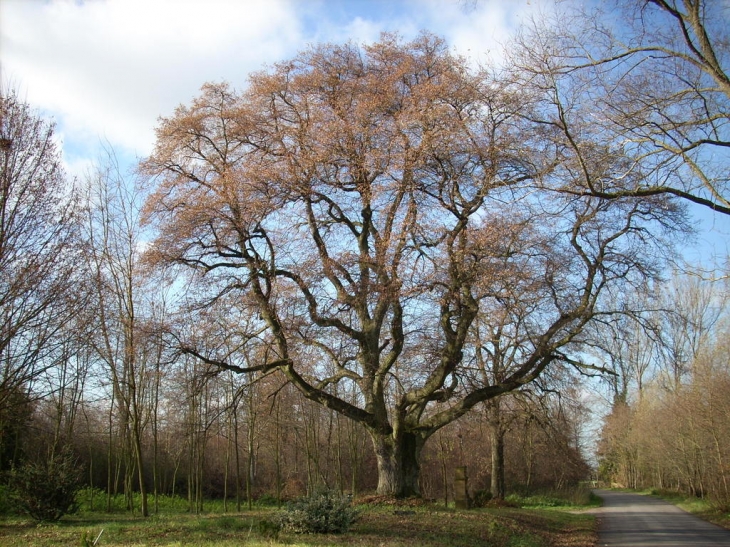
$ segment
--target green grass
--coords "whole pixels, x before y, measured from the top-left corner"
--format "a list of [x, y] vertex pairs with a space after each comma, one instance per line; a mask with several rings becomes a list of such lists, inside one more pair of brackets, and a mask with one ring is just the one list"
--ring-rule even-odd
[[363, 506], [359, 519], [349, 533], [338, 535], [310, 535], [278, 534], [266, 523], [275, 518], [277, 510], [269, 508], [238, 513], [195, 515], [168, 512], [145, 519], [126, 514], [86, 512], [67, 517], [52, 525], [37, 525], [26, 519], [10, 518], [0, 520], [0, 545], [11, 547], [80, 546], [82, 535], [94, 539], [103, 528], [99, 546], [155, 546], [174, 547], [191, 546], [214, 547], [265, 546], [318, 547], [322, 546], [441, 547], [482, 545], [500, 547], [592, 546], [595, 539], [595, 521], [592, 516], [528, 508], [496, 508], [459, 511], [432, 506], [407, 507], [396, 513], [395, 507]]
[[95, 513], [83, 513], [75, 516], [66, 517], [57, 523], [37, 525], [24, 519], [8, 519], [0, 524], [0, 544], [10, 547], [65, 545], [81, 545], [82, 536], [94, 538], [103, 530], [98, 546], [126, 545], [133, 546], [220, 545], [218, 546], [241, 545], [242, 539], [262, 539], [251, 544], [269, 545], [265, 538], [255, 538], [253, 532], [261, 518], [257, 514], [235, 515], [214, 515], [198, 516], [181, 514], [144, 518], [123, 515]]
[[506, 497], [507, 501], [519, 506], [524, 507], [547, 509], [573, 510], [600, 506], [602, 502], [600, 498], [593, 493], [589, 487], [578, 487], [569, 489], [555, 490], [551, 490], [528, 494], [512, 494]]
[[[76, 498], [82, 512], [106, 512], [107, 502], [107, 496], [104, 491], [97, 489], [84, 488], [77, 493]], [[185, 498], [179, 496], [159, 495], [157, 500], [159, 512], [164, 513], [183, 513], [189, 510], [189, 501]], [[224, 513], [236, 510], [236, 499], [229, 499], [227, 503], [227, 511], [224, 507], [223, 499], [206, 500], [203, 504], [203, 513]], [[123, 495], [119, 494], [111, 498], [111, 513], [127, 513], [126, 502]], [[272, 497], [266, 497], [252, 503], [255, 508], [267, 508], [276, 507], [276, 499]], [[150, 512], [154, 512], [154, 496], [150, 494], [148, 498], [148, 505]], [[140, 506], [140, 497], [136, 492], [134, 496], [134, 505], [137, 510]], [[241, 502], [242, 509], [247, 509], [247, 502], [244, 498]]]

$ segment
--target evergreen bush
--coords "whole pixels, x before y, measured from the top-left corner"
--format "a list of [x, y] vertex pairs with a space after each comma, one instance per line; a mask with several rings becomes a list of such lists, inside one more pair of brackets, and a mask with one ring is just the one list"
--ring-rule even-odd
[[11, 498], [20, 510], [27, 514], [37, 521], [53, 522], [59, 520], [63, 515], [75, 513], [79, 507], [76, 501], [76, 492], [79, 488], [81, 477], [81, 472], [72, 455], [67, 452], [44, 461], [35, 463], [27, 463], [11, 471], [10, 476]]
[[298, 499], [287, 504], [286, 508], [280, 516], [281, 529], [296, 533], [346, 533], [357, 518], [357, 511], [352, 505], [351, 497], [330, 491], [320, 491], [311, 496]]

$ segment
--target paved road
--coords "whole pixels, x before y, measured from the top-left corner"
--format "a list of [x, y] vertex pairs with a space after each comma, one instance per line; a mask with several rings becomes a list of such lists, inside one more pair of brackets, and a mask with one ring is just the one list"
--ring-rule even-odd
[[604, 500], [604, 506], [596, 512], [599, 519], [599, 546], [624, 547], [708, 547], [723, 546], [730, 547], [730, 531], [701, 520], [668, 503], [649, 496], [600, 490], [594, 492]]

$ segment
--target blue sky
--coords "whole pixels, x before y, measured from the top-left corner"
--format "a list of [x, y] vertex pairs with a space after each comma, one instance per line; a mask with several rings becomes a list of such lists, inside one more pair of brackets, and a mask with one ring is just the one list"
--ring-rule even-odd
[[530, 15], [539, 3], [531, 0], [211, 0], [0, 0], [0, 55], [3, 84], [17, 88], [28, 102], [56, 121], [70, 172], [79, 173], [97, 156], [100, 140], [108, 141], [122, 157], [146, 156], [151, 150], [157, 117], [171, 114], [176, 105], [190, 102], [204, 82], [224, 80], [239, 88], [245, 86], [248, 74], [275, 62], [290, 58], [308, 45], [321, 42], [374, 42], [382, 31], [397, 31], [408, 39], [424, 28], [445, 37], [454, 49], [478, 62], [499, 51], [519, 22]]
[[[2, 85], [16, 88], [29, 103], [56, 122], [69, 173], [81, 176], [98, 157], [101, 143], [107, 141], [127, 164], [151, 152], [158, 117], [170, 115], [178, 104], [188, 104], [205, 82], [225, 80], [238, 88], [245, 87], [248, 74], [278, 61], [289, 59], [312, 43], [373, 42], [384, 31], [396, 31], [409, 39], [424, 29], [443, 36], [455, 51], [470, 58], [475, 63], [496, 60], [518, 26], [539, 14], [551, 0], [0, 0], [0, 78]], [[697, 244], [686, 250], [690, 261], [726, 257], [730, 220], [698, 209], [697, 217], [702, 227]]]

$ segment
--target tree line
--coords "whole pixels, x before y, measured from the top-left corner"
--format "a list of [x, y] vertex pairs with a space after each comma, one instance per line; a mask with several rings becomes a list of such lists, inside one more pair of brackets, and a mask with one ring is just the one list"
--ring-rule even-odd
[[[117, 509], [122, 497], [124, 508], [145, 515], [156, 510], [161, 496], [185, 496], [189, 511], [203, 511], [206, 498], [222, 498], [230, 510], [245, 508], [261, 497], [281, 501], [326, 487], [356, 494], [377, 490], [377, 463], [370, 450], [370, 440], [363, 426], [306, 398], [279, 370], [258, 366], [272, 350], [265, 345], [253, 344], [243, 335], [259, 321], [244, 302], [222, 295], [207, 307], [191, 306], [191, 293], [179, 288], [180, 278], [150, 268], [145, 259], [144, 228], [140, 222], [145, 192], [119, 165], [111, 148], [82, 181], [71, 181], [64, 177], [52, 127], [12, 92], [3, 98], [3, 122], [16, 131], [6, 154], [4, 212], [5, 303], [5, 338], [0, 414], [0, 467], [5, 473], [29, 463], [46, 465], [69, 456], [81, 467], [92, 505], [105, 510]], [[490, 423], [499, 430], [498, 496], [504, 496], [506, 483], [537, 487], [572, 483], [585, 475], [587, 467], [577, 445], [577, 426], [566, 405], [537, 389], [499, 404], [501, 418], [495, 421], [493, 406], [441, 433], [419, 460], [426, 470], [419, 485], [425, 497], [449, 501], [454, 466], [467, 464], [472, 471], [472, 488], [489, 490], [492, 472]], [[226, 352], [230, 360], [222, 364], [196, 353], [201, 344], [215, 344]], [[356, 404], [359, 396], [354, 386], [338, 395]]]
[[599, 474], [605, 482], [625, 487], [677, 491], [685, 494], [709, 499], [721, 507], [727, 507], [730, 502], [727, 461], [730, 454], [728, 439], [730, 390], [730, 367], [728, 361], [728, 291], [726, 285], [702, 283], [696, 279], [676, 279], [659, 299], [653, 311], [645, 316], [649, 329], [637, 329], [635, 325], [621, 335], [614, 354], [622, 372], [621, 381], [614, 383], [612, 410], [605, 420], [599, 445]]
[[[389, 33], [373, 44], [320, 44], [251, 77], [247, 88], [238, 91], [225, 84], [204, 84], [199, 97], [159, 122], [155, 148], [131, 176], [123, 171], [110, 149], [83, 181], [65, 178], [51, 128], [10, 90], [2, 96], [2, 224], [0, 232], [1, 310], [0, 458], [5, 469], [34, 454], [52, 458], [71, 445], [87, 465], [89, 485], [125, 494], [130, 510], [137, 491], [142, 515], [150, 514], [149, 496], [186, 492], [192, 510], [200, 510], [207, 494], [240, 501], [265, 492], [276, 497], [325, 485], [389, 495], [446, 496], [450, 464], [475, 460], [475, 474], [494, 495], [503, 498], [507, 482], [561, 484], [587, 475], [576, 432], [582, 413], [569, 404], [579, 377], [605, 375], [627, 381], [619, 364], [635, 367], [637, 355], [622, 356], [619, 332], [625, 322], [650, 333], [649, 302], [625, 300], [660, 281], [679, 240], [689, 234], [688, 202], [727, 215], [728, 89], [721, 3], [617, 2], [626, 25], [574, 6], [523, 29], [500, 67], [476, 68], [452, 53], [442, 39], [425, 32], [410, 42]], [[478, 450], [463, 450], [466, 442], [489, 453], [489, 471]]]

